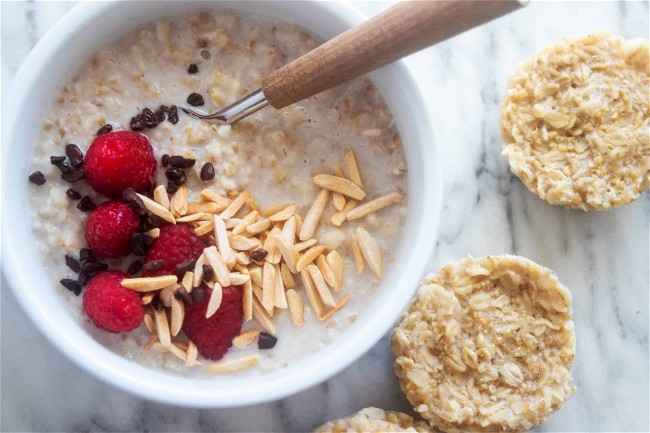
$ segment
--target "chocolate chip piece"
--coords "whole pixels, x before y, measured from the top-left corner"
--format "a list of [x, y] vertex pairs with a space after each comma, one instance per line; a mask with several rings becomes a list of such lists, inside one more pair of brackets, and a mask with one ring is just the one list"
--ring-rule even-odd
[[134, 211], [140, 215], [146, 215], [147, 209], [142, 200], [135, 191], [132, 187], [128, 187], [123, 191], [121, 199], [132, 207]]
[[71, 189], [66, 190], [66, 194], [69, 198], [73, 200], [77, 200], [81, 198], [82, 197], [80, 193], [75, 190], [70, 188]]
[[196, 259], [188, 259], [175, 266], [175, 273], [184, 273], [186, 272], [194, 269], [196, 263]]
[[165, 172], [167, 179], [171, 181], [175, 181], [180, 178], [183, 172], [182, 169], [175, 167], [169, 167]]
[[77, 281], [80, 286], [86, 286], [89, 281], [91, 278], [91, 276], [89, 274], [85, 273], [79, 273]]
[[276, 344], [277, 342], [277, 338], [265, 332], [260, 332], [258, 339], [258, 347], [260, 350], [264, 350], [273, 348]]
[[251, 259], [255, 261], [256, 262], [262, 262], [268, 254], [268, 251], [265, 250], [261, 248], [254, 251], [250, 254]]
[[137, 116], [131, 118], [130, 125], [131, 130], [136, 131], [140, 131], [144, 129], [145, 127], [144, 120], [143, 120], [141, 115], [137, 115]]
[[65, 156], [50, 156], [50, 160], [51, 164], [57, 166], [57, 167], [64, 162], [65, 162], [66, 158]]
[[66, 254], [65, 259], [66, 265], [73, 271], [76, 273], [80, 273], [81, 267], [78, 261], [74, 258]]
[[191, 93], [188, 97], [187, 99], [187, 103], [193, 106], [203, 106], [204, 104], [204, 100], [202, 96], [200, 94], [196, 93]]
[[184, 169], [189, 168], [195, 165], [196, 160], [195, 159], [187, 158], [184, 157], [179, 155], [175, 155], [170, 157], [170, 163], [172, 167]]
[[46, 180], [42, 172], [38, 171], [36, 171], [29, 175], [29, 180], [33, 183], [37, 185], [43, 185], [46, 181]]
[[84, 156], [82, 152], [77, 145], [73, 144], [67, 144], [65, 150], [67, 155], [69, 159], [72, 166], [76, 168], [80, 167], [83, 163]]
[[174, 294], [175, 298], [178, 299], [182, 300], [185, 304], [192, 304], [193, 302], [192, 298], [185, 288], [186, 287], [180, 286], [179, 286], [177, 291]]
[[143, 262], [139, 260], [136, 260], [128, 267], [127, 272], [129, 274], [134, 274], [140, 271], [143, 267]]
[[169, 108], [169, 107], [163, 104], [164, 105], [160, 105], [159, 110], [166, 114], [168, 114], [170, 109]]
[[178, 179], [174, 181], [176, 185], [180, 186], [181, 185], [185, 184], [187, 181], [187, 176], [185, 172], [183, 171], [182, 170], [181, 174]]
[[211, 58], [211, 55], [209, 51], [207, 50], [202, 50], [200, 53], [200, 54], [202, 58], [207, 60]]
[[173, 181], [169, 181], [166, 188], [166, 192], [169, 194], [173, 194], [174, 193], [178, 190], [179, 186]]
[[93, 210], [97, 207], [96, 206], [90, 197], [86, 195], [80, 201], [77, 205], [78, 209], [84, 212], [88, 212]]
[[96, 261], [95, 260], [94, 252], [89, 248], [82, 248], [80, 251], [79, 258], [80, 256], [80, 262], [92, 261]]
[[160, 301], [159, 297], [154, 297], [151, 302], [151, 306], [157, 311], [159, 311], [163, 310], [163, 306], [161, 300]]
[[200, 179], [203, 181], [208, 181], [214, 179], [215, 175], [215, 170], [213, 164], [210, 162], [206, 162], [203, 166], [200, 172]]
[[174, 106], [171, 106], [167, 114], [167, 119], [170, 123], [175, 124], [179, 121], [177, 106], [173, 105]]
[[154, 191], [157, 186], [157, 182], [156, 181], [152, 179], [149, 183], [146, 189], [146, 193], [148, 197], [152, 198], [153, 196]]
[[167, 167], [169, 165], [170, 161], [170, 155], [168, 154], [163, 154], [163, 155], [161, 158], [161, 163], [163, 167]]
[[157, 117], [158, 124], [164, 121], [165, 119], [165, 112], [162, 110], [160, 109], [155, 111], [156, 119]]
[[97, 273], [102, 271], [108, 269], [108, 265], [104, 263], [96, 262], [86, 262], [81, 265], [81, 269], [80, 269], [82, 273], [91, 274]]
[[214, 272], [213, 268], [210, 265], [204, 264], [202, 266], [204, 277], [203, 275], [203, 280], [207, 282], [212, 281], [214, 278]]
[[74, 169], [74, 170], [67, 172], [62, 173], [61, 175], [61, 179], [69, 183], [75, 183], [84, 178], [85, 176], [83, 171], [78, 169]]
[[144, 123], [148, 128], [152, 128], [156, 126], [159, 122], [157, 117], [155, 113], [150, 109], [149, 108], [145, 108], [142, 113], [142, 118]]
[[144, 264], [142, 269], [145, 270], [155, 271], [160, 269], [164, 267], [165, 265], [165, 261], [161, 259], [159, 260], [155, 260], [148, 262]]
[[112, 125], [108, 124], [106, 124], [100, 128], [97, 132], [96, 135], [99, 136], [109, 133], [110, 133], [113, 129]]
[[152, 229], [155, 227], [154, 223], [153, 214], [149, 211], [148, 210], [145, 214], [141, 216], [141, 226], [143, 231], [147, 231]]
[[198, 66], [195, 64], [190, 64], [188, 68], [188, 73], [190, 74], [194, 74], [198, 73]]
[[144, 256], [148, 248], [153, 242], [153, 238], [145, 233], [135, 233], [130, 237], [130, 242], [132, 249], [134, 255], [140, 256]]
[[76, 295], [78, 296], [81, 292], [81, 286], [77, 281], [70, 279], [61, 279], [60, 282], [65, 288], [71, 291]]
[[197, 287], [192, 290], [192, 291], [191, 295], [194, 302], [201, 303], [204, 301], [205, 294], [205, 290], [201, 287]]

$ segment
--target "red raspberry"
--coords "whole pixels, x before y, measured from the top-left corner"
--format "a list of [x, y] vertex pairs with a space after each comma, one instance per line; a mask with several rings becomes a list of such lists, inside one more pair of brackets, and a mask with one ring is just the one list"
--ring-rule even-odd
[[131, 187], [138, 192], [144, 192], [153, 180], [157, 164], [152, 147], [147, 137], [139, 133], [128, 131], [118, 131], [98, 136], [89, 147], [84, 160], [84, 170], [86, 181], [98, 192], [112, 198], [119, 197], [126, 188]]
[[114, 258], [128, 255], [131, 251], [130, 238], [138, 229], [140, 224], [139, 215], [127, 204], [123, 202], [112, 200], [100, 204], [89, 216], [87, 220], [84, 233], [87, 244], [97, 256]]
[[243, 315], [242, 296], [240, 288], [232, 286], [224, 287], [222, 301], [216, 313], [206, 320], [205, 316], [212, 289], [202, 286], [205, 291], [204, 301], [200, 303], [195, 302], [186, 306], [183, 326], [183, 330], [189, 339], [195, 343], [201, 355], [208, 359], [216, 361], [223, 358], [232, 344], [232, 339], [240, 333], [243, 321]]
[[121, 281], [129, 276], [120, 271], [108, 270], [100, 273], [90, 280], [83, 298], [83, 303], [86, 313], [94, 325], [101, 329], [116, 333], [130, 331], [138, 327], [144, 318], [144, 307], [139, 294], [120, 285]]
[[[144, 263], [146, 263], [157, 260], [164, 260], [164, 265], [156, 270], [144, 270], [141, 276], [150, 277], [175, 273], [176, 266], [189, 259], [198, 259], [207, 245], [196, 235], [190, 227], [183, 225], [168, 225], [161, 228], [159, 237], [155, 239], [152, 245], [145, 256]], [[175, 274], [182, 279], [182, 272]]]

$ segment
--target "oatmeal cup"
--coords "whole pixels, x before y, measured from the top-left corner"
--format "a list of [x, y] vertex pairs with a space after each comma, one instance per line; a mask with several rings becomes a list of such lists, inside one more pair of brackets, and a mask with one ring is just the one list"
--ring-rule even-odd
[[[205, 3], [170, 2], [160, 18], [136, 3], [77, 6], [36, 48], [19, 73], [24, 79], [13, 89], [17, 107], [5, 131], [11, 142], [29, 143], [23, 159], [4, 164], [3, 175], [33, 181], [6, 192], [4, 201], [32, 216], [33, 233], [17, 216], [3, 216], [3, 244], [10, 247], [2, 265], [22, 306], [48, 338], [79, 364], [105, 380], [147, 398], [195, 406], [231, 406], [279, 398], [323, 380], [357, 358], [386, 331], [386, 317], [396, 317], [411, 294], [393, 287], [413, 287], [432, 246], [431, 216], [437, 216], [440, 204], [438, 163], [430, 139], [426, 110], [406, 70], [399, 62], [371, 75], [374, 86], [364, 78], [281, 111], [268, 109], [235, 126], [218, 128], [179, 116], [173, 105], [186, 102], [209, 109], [228, 104], [259, 84], [265, 74], [359, 21], [359, 16], [344, 6], [308, 2], [300, 5], [229, 3], [225, 12]], [[87, 160], [91, 148], [127, 137], [146, 136], [156, 158], [158, 189], [136, 185], [128, 195], [102, 185], [101, 165]], [[142, 324], [128, 334], [109, 334], [94, 325], [110, 329], [81, 302], [93, 278], [106, 267], [132, 273], [128, 277], [116, 272], [103, 279], [122, 289], [139, 293], [144, 309]], [[126, 202], [145, 219], [131, 237], [130, 250], [145, 257], [107, 259], [83, 249], [90, 243], [87, 214], [113, 215], [108, 199]], [[232, 326], [232, 346], [226, 355], [202, 350], [183, 319], [191, 315], [212, 317], [234, 302], [241, 302], [243, 327]], [[178, 225], [202, 240], [193, 263], [173, 263], [150, 252]], [[84, 180], [78, 180], [77, 151], [84, 153]], [[72, 40], [86, 42], [79, 50], [56, 50]], [[43, 125], [38, 131], [20, 129], [18, 119]], [[88, 25], [100, 16], [107, 17], [106, 26]], [[331, 16], [328, 26], [314, 16]], [[255, 384], [255, 396], [245, 390]], [[232, 377], [223, 374], [247, 370]], [[197, 303], [206, 310], [192, 311]], [[201, 286], [204, 296], [193, 293]]]
[[417, 421], [410, 416], [400, 412], [386, 411], [373, 407], [369, 407], [347, 417], [331, 421], [314, 430], [314, 433], [346, 433], [387, 432], [396, 433], [400, 432], [419, 433], [424, 433], [432, 431], [428, 424], [422, 421]]

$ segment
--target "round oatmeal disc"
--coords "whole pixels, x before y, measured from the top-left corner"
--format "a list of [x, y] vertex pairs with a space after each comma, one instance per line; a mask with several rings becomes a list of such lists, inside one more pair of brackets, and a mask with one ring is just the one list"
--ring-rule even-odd
[[574, 323], [571, 319], [571, 294], [558, 280], [553, 272], [523, 257], [503, 255], [475, 259], [470, 256], [445, 266], [438, 273], [427, 275], [418, 291], [415, 299], [392, 333], [392, 345], [396, 360], [394, 366], [402, 389], [415, 409], [434, 426], [446, 432], [511, 432], [528, 430], [542, 423], [575, 392], [570, 372], [575, 353]]
[[587, 36], [581, 35], [565, 38], [543, 49], [519, 65], [510, 78], [507, 91], [501, 106], [501, 129], [503, 140], [503, 154], [507, 159], [511, 169], [531, 191], [550, 203], [585, 210], [605, 210], [632, 202], [650, 185], [649, 90], [649, 40], [639, 38], [628, 40], [611, 36], [606, 32], [595, 32]]
[[357, 433], [404, 432], [421, 433], [430, 432], [431, 430], [425, 422], [415, 420], [410, 416], [400, 412], [385, 411], [381, 409], [370, 407], [362, 410], [346, 418], [331, 421], [316, 429], [313, 433]]

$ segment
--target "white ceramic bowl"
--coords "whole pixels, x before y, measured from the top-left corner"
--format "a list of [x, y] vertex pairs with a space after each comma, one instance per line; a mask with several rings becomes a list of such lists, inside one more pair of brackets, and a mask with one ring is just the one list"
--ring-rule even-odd
[[151, 369], [119, 356], [102, 346], [84, 331], [55, 291], [35, 252], [37, 241], [31, 230], [31, 212], [27, 198], [30, 161], [44, 113], [62, 87], [96, 50], [124, 32], [154, 19], [202, 9], [227, 9], [257, 14], [300, 24], [326, 40], [363, 21], [364, 17], [346, 3], [324, 2], [181, 2], [89, 2], [76, 7], [51, 29], [33, 50], [17, 73], [7, 101], [12, 103], [3, 111], [2, 182], [2, 251], [3, 269], [15, 296], [33, 322], [52, 343], [84, 369], [107, 382], [145, 398], [171, 404], [201, 407], [222, 407], [252, 404], [282, 398], [323, 381], [344, 368], [361, 356], [388, 331], [408, 303], [422, 276], [434, 245], [441, 203], [441, 170], [426, 106], [410, 73], [403, 62], [398, 62], [371, 74], [371, 78], [382, 94], [395, 119], [404, 143], [408, 166], [409, 210], [398, 252], [381, 287], [357, 320], [336, 341], [319, 352], [284, 369], [254, 377], [227, 377], [189, 378]]

